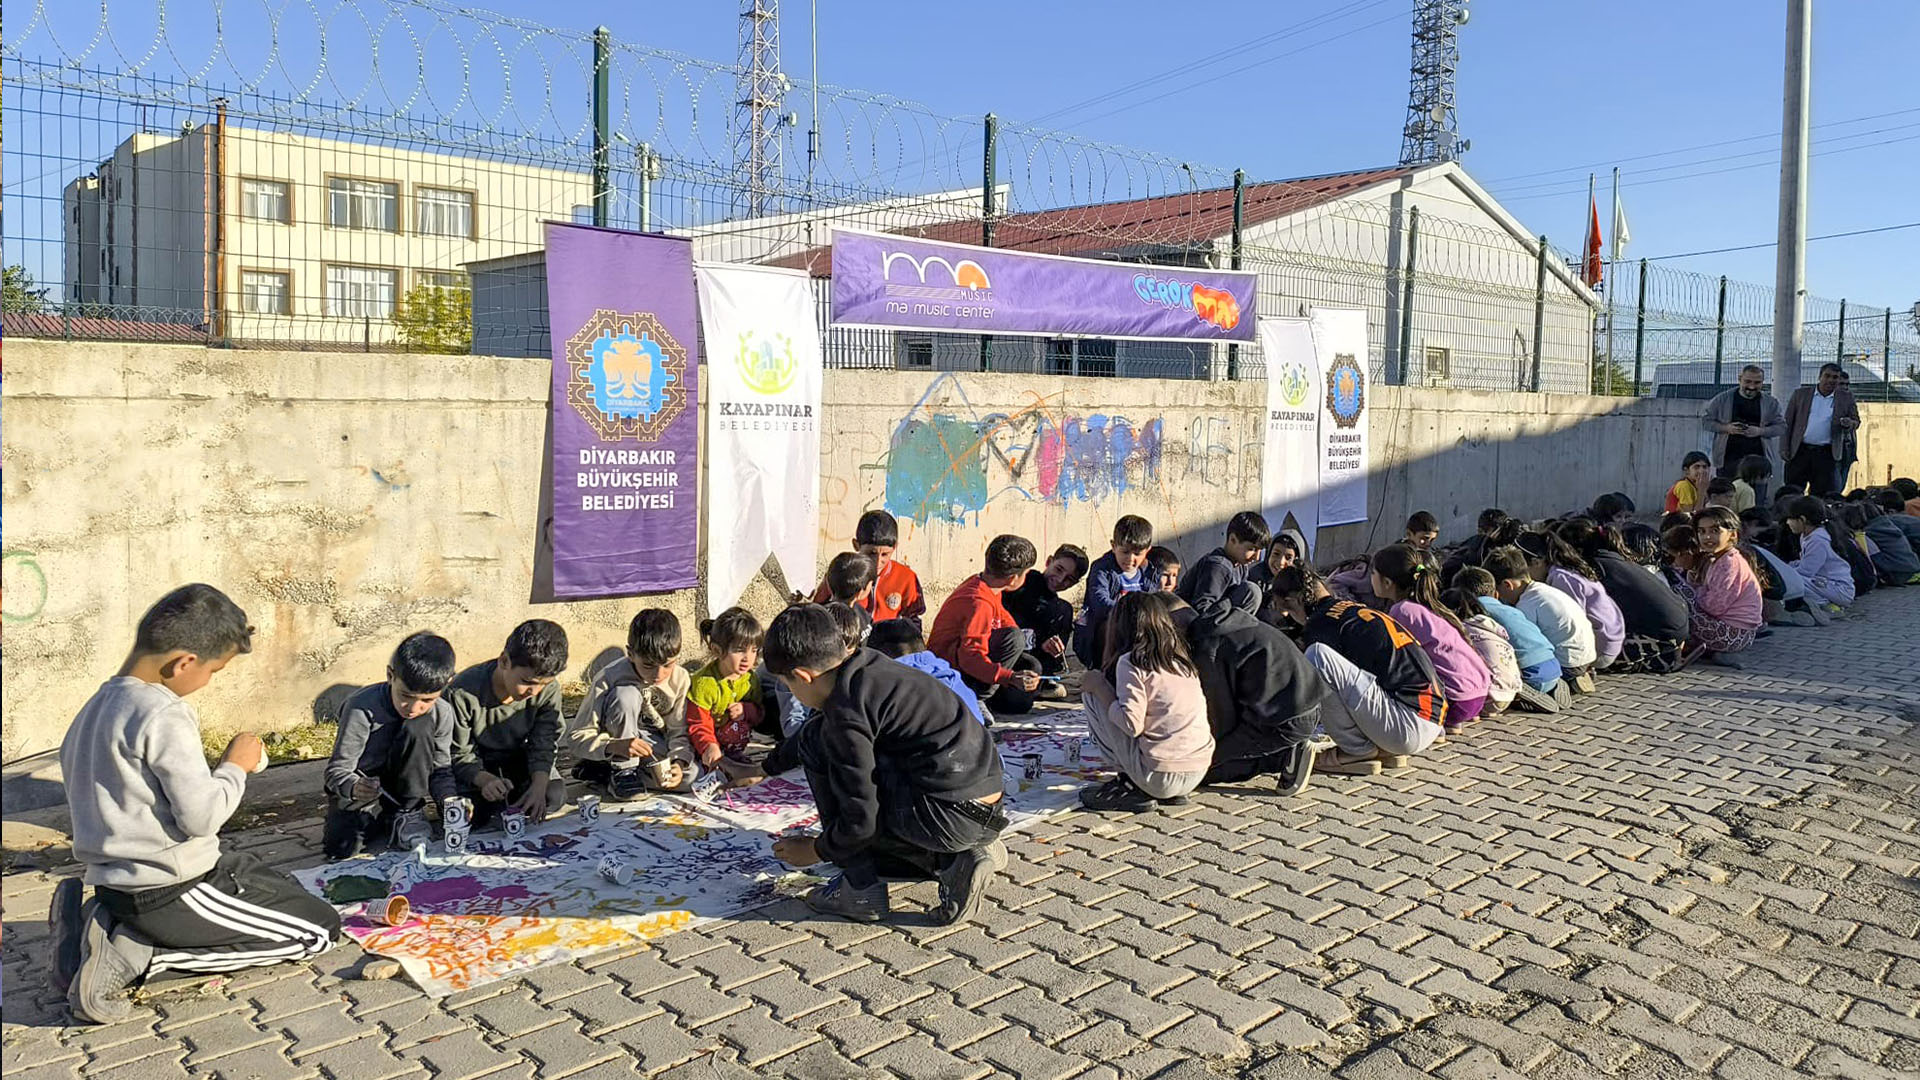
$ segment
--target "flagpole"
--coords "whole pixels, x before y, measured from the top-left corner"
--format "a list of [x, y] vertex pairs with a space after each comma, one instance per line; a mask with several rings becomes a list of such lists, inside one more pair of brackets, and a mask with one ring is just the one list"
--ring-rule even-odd
[[[1583, 281], [1587, 272], [1584, 249], [1586, 240], [1592, 227], [1592, 219], [1596, 213], [1595, 192], [1595, 174], [1590, 172], [1589, 179], [1589, 208], [1587, 216], [1583, 221], [1580, 234], [1583, 238], [1582, 273]], [[1611, 372], [1611, 340], [1613, 332], [1612, 312], [1609, 304], [1605, 325], [1608, 342], [1607, 347], [1607, 371]], [[1590, 381], [1589, 392], [1599, 392], [1594, 389], [1595, 383], [1590, 370]], [[1610, 375], [1609, 380], [1605, 385], [1610, 389]]]
[[1614, 322], [1613, 292], [1614, 288], [1614, 261], [1618, 256], [1617, 220], [1619, 213], [1619, 199], [1618, 194], [1620, 170], [1616, 165], [1612, 173], [1612, 202], [1614, 218], [1609, 224], [1610, 236], [1609, 254], [1614, 257], [1607, 261], [1606, 294], [1608, 334], [1606, 356], [1609, 373], [1613, 364]]

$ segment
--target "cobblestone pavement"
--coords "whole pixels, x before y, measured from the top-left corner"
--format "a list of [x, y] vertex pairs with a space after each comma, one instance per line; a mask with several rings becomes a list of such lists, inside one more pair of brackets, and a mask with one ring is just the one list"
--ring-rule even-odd
[[[89, 1077], [384, 1080], [390, 1077], [959, 1078], [1444, 1077], [1920, 1076], [1920, 777], [1920, 588], [1867, 596], [1860, 616], [1826, 629], [1781, 629], [1746, 655], [1747, 669], [1610, 679], [1566, 715], [1502, 718], [1387, 779], [1318, 779], [1303, 797], [1283, 801], [1258, 788], [1209, 793], [1176, 811], [1120, 819], [1068, 814], [1013, 840], [1013, 861], [975, 925], [871, 927], [814, 918], [796, 902], [433, 1002], [403, 982], [355, 981], [365, 955], [346, 945], [310, 964], [249, 972], [215, 992], [163, 997], [153, 1014], [109, 1028], [74, 1029], [43, 988], [44, 914], [54, 877], [37, 871], [4, 878], [5, 1075], [11, 1080]], [[317, 824], [232, 837], [270, 861], [299, 866], [316, 845]]]

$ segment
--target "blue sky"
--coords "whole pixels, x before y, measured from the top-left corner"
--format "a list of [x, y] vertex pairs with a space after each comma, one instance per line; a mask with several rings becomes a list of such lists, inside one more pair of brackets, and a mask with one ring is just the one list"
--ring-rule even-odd
[[[1034, 0], [973, 0], [963, 7], [865, 0], [820, 0], [820, 78], [826, 83], [888, 93], [958, 118], [996, 112], [1010, 121], [1028, 121], [1268, 179], [1390, 164], [1397, 158], [1406, 100], [1411, 0], [1288, 0], [1225, 8], [1140, 0], [1040, 4]], [[1609, 168], [1619, 162], [1633, 239], [1629, 257], [1657, 256], [1770, 241], [1775, 228], [1784, 0], [1613, 0], [1606, 5], [1476, 0], [1462, 40], [1459, 104], [1462, 131], [1474, 143], [1465, 166], [1529, 226], [1571, 250], [1580, 245], [1589, 170], [1600, 173], [1603, 205]], [[1920, 4], [1909, 0], [1830, 0], [1819, 5], [1815, 30], [1811, 231], [1813, 235], [1920, 221], [1920, 83], [1913, 78], [1911, 45], [1920, 38]], [[727, 0], [683, 4], [492, 0], [491, 10], [578, 32], [605, 21], [618, 39], [727, 63], [734, 57], [737, 4]], [[1920, 297], [1920, 228], [1812, 243], [1807, 260], [1810, 292], [1903, 309]], [[1762, 248], [1689, 258], [1673, 265], [1754, 282], [1772, 282], [1773, 250]], [[784, 66], [799, 79], [808, 77], [807, 2], [784, 0]], [[136, 44], [152, 19], [152, 4], [113, 0], [114, 34]], [[166, 11], [173, 41], [192, 40], [212, 4], [177, 0]], [[252, 2], [228, 5], [228, 33], [243, 60], [265, 52], [245, 14]], [[458, 83], [458, 61], [426, 42], [437, 97]], [[31, 159], [8, 161], [9, 197], [20, 192], [16, 177], [41, 171]], [[335, 46], [332, 59], [344, 69], [372, 61], [365, 51]], [[345, 29], [361, 17], [323, 0], [317, 7]], [[394, 48], [395, 68], [412, 68], [415, 48], [410, 41]], [[53, 7], [91, 28], [95, 9]], [[570, 83], [577, 61], [565, 55], [556, 69]], [[62, 153], [92, 154], [68, 135]], [[804, 97], [789, 101], [807, 127]], [[476, 80], [499, 77], [482, 62]]]

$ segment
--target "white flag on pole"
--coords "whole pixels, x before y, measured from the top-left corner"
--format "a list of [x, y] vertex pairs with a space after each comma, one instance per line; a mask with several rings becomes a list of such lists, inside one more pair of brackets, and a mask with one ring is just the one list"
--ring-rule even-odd
[[704, 374], [708, 419], [706, 459], [709, 609], [716, 612], [734, 604], [771, 553], [776, 559], [791, 588], [810, 591], [818, 548], [819, 428], [824, 369], [807, 272], [733, 264], [696, 265], [707, 364]]
[[1614, 199], [1612, 225], [1611, 260], [1618, 260], [1622, 258], [1631, 239], [1623, 204], [1616, 191]]

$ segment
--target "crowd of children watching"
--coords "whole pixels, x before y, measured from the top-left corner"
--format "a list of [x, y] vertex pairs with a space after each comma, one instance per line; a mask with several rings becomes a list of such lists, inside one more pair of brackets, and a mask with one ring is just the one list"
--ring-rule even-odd
[[[820, 834], [780, 837], [774, 854], [796, 867], [832, 862], [840, 873], [807, 895], [815, 910], [869, 922], [889, 915], [888, 878], [937, 880], [936, 923], [968, 919], [1005, 856], [1004, 774], [990, 724], [1065, 698], [1072, 657], [1091, 737], [1115, 777], [1079, 793], [1091, 810], [1134, 811], [1180, 802], [1201, 786], [1275, 775], [1282, 792], [1298, 792], [1312, 773], [1378, 774], [1507, 709], [1557, 712], [1604, 674], [1674, 672], [1695, 661], [1726, 665], [1774, 624], [1823, 624], [1875, 586], [1920, 584], [1920, 495], [1911, 479], [1829, 500], [1790, 493], [1768, 502], [1765, 458], [1718, 486], [1689, 454], [1657, 528], [1637, 522], [1625, 494], [1604, 494], [1585, 512], [1529, 525], [1489, 508], [1471, 538], [1442, 550], [1433, 514], [1412, 514], [1402, 540], [1322, 575], [1256, 512], [1234, 514], [1220, 546], [1186, 569], [1143, 517], [1122, 516], [1099, 557], [1064, 543], [1042, 565], [1030, 540], [1003, 534], [987, 545], [981, 570], [953, 590], [922, 634], [926, 604], [915, 573], [897, 558], [898, 524], [882, 510], [861, 517], [851, 551], [834, 556], [819, 587], [766, 624], [737, 606], [699, 624], [705, 656], [689, 667], [680, 620], [658, 607], [634, 615], [622, 655], [592, 672], [580, 707], [564, 717], [557, 680], [569, 658], [567, 634], [547, 619], [521, 623], [496, 657], [461, 670], [446, 639], [421, 631], [399, 642], [385, 676], [346, 702], [325, 780], [327, 857], [429, 842], [428, 805], [460, 802], [476, 828], [513, 814], [538, 822], [566, 806], [569, 779], [616, 801], [690, 789], [701, 776], [740, 786], [800, 767], [819, 807]], [[130, 1014], [129, 988], [165, 970], [210, 973], [313, 956], [338, 938], [336, 910], [249, 854], [222, 850], [216, 837], [266, 756], [259, 738], [237, 735], [211, 770], [202, 756], [198, 717], [185, 700], [252, 644], [245, 613], [217, 588], [192, 584], [170, 592], [142, 617], [132, 653], [75, 718], [61, 751], [83, 877], [61, 881], [52, 904], [55, 980], [81, 1021], [108, 1023]], [[1065, 594], [1086, 580], [1078, 610]]]

